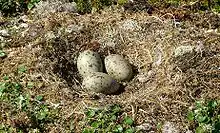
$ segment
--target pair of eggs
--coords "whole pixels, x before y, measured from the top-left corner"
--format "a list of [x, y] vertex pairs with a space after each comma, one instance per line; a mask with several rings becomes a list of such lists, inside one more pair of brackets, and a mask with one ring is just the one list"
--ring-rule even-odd
[[[83, 77], [83, 81], [82, 84], [84, 88], [90, 91], [96, 92], [98, 93], [111, 94], [119, 90], [120, 85], [119, 85], [118, 81], [126, 81], [131, 79], [133, 73], [132, 72], [132, 68], [130, 64], [121, 56], [116, 54], [108, 55], [104, 60], [104, 66], [101, 59], [101, 58], [99, 54], [95, 52], [90, 50], [86, 50], [80, 54], [77, 60], [77, 68], [79, 72], [79, 74]], [[106, 72], [109, 74], [103, 73], [103, 72], [105, 66]]]

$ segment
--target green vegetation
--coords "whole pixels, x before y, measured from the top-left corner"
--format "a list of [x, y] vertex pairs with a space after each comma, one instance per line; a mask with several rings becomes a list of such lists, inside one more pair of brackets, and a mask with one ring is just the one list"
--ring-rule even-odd
[[128, 1], [129, 0], [118, 0], [117, 3], [117, 4], [122, 5], [126, 4]]
[[[101, 9], [105, 8], [104, 7], [112, 5], [114, 1], [112, 0], [75, 0], [75, 1], [77, 5], [77, 9], [78, 7], [79, 12], [84, 13], [88, 13], [98, 11]], [[118, 4], [121, 5], [126, 4], [127, 2], [127, 0], [118, 0]]]
[[218, 101], [213, 100], [208, 102], [200, 101], [196, 102], [195, 108], [193, 108], [190, 112], [189, 110], [187, 118], [191, 123], [196, 125], [196, 133], [207, 133], [205, 132], [219, 133], [220, 129], [220, 102]]
[[214, 2], [212, 6], [213, 10], [217, 12], [220, 12], [220, 0], [214, 0]]
[[[155, 9], [155, 16], [151, 17], [146, 13], [138, 13], [122, 12], [125, 10], [108, 10], [104, 14], [80, 15], [64, 13], [52, 13], [45, 17], [40, 17], [34, 13], [27, 14], [27, 21], [22, 21], [19, 16], [10, 19], [0, 20], [1, 30], [6, 29], [11, 35], [2, 37], [4, 43], [0, 48], [0, 60], [1, 64], [0, 71], [1, 75], [0, 80], [0, 133], [51, 132], [55, 129], [65, 132], [73, 132], [94, 133], [98, 132], [125, 133], [134, 133], [138, 132], [136, 125], [147, 120], [152, 117], [152, 130], [163, 131], [163, 120], [175, 122], [181, 127], [186, 125], [186, 118], [185, 106], [193, 104], [191, 100], [200, 98], [205, 99], [211, 96], [216, 97], [219, 95], [218, 90], [218, 57], [219, 41], [218, 32], [207, 32], [210, 26], [214, 30], [219, 28], [219, 19], [211, 13], [198, 14], [191, 16], [192, 7], [196, 6], [195, 12], [209, 10], [220, 12], [220, 0], [213, 0], [210, 2], [207, 0], [195, 1], [169, 0], [164, 1], [150, 0], [152, 7], [163, 7], [158, 9], [159, 13]], [[80, 79], [74, 65], [78, 52], [87, 48], [88, 42], [88, 48], [93, 47], [93, 39], [98, 39], [99, 43], [104, 43], [112, 42], [117, 45], [117, 50], [111, 49], [99, 49], [102, 55], [114, 53], [126, 54], [130, 57], [138, 57], [138, 59], [130, 60], [135, 62], [134, 66], [138, 73], [149, 69], [142, 68], [141, 60], [147, 59], [146, 65], [157, 75], [149, 82], [152, 88], [147, 88], [148, 84], [134, 81], [132, 81], [122, 94], [116, 96], [112, 95], [105, 96], [101, 95], [104, 102], [101, 104], [116, 102], [121, 103], [123, 107], [116, 105], [108, 106], [101, 108], [87, 108], [84, 115], [81, 111], [88, 105], [95, 104], [100, 101], [96, 99], [96, 95], [91, 95], [81, 89]], [[189, 120], [190, 130], [194, 130], [197, 133], [204, 133], [208, 132], [219, 133], [220, 129], [220, 101], [213, 100], [211, 101], [200, 101], [196, 102], [195, 107], [188, 112], [187, 119]], [[33, 9], [40, 0], [0, 0], [0, 10], [6, 15], [10, 15], [15, 13]], [[114, 3], [113, 0], [75, 0], [80, 13], [89, 13], [98, 11], [113, 4], [123, 6], [129, 0], [119, 0]], [[183, 42], [190, 42], [194, 48], [200, 41], [205, 43], [201, 46], [202, 50], [201, 57], [199, 52], [194, 52], [171, 63], [171, 52]], [[147, 49], [142, 50], [143, 47], [148, 48], [150, 54], [155, 52], [154, 48], [158, 43], [158, 39], [163, 41], [162, 54], [164, 54], [164, 67], [151, 68], [152, 63], [145, 54]], [[176, 11], [188, 19], [181, 19], [175, 22], [172, 18], [162, 15], [168, 12], [173, 13], [176, 18], [176, 13], [169, 9], [169, 7], [181, 7], [180, 10], [187, 8], [186, 14]], [[129, 104], [135, 104], [135, 111], [140, 111], [137, 117], [139, 121], [135, 123], [133, 118], [126, 111]], [[120, 26], [138, 25], [141, 29], [137, 28], [133, 31], [119, 28]], [[44, 50], [52, 45], [55, 50], [53, 54]], [[47, 40], [48, 33], [52, 32], [57, 38]], [[164, 100], [152, 99], [157, 97], [168, 98]], [[55, 105], [48, 102], [58, 101], [61, 103]], [[24, 65], [17, 65], [25, 62], [31, 69]], [[154, 88], [155, 92], [145, 93]], [[172, 67], [178, 68], [178, 74]], [[134, 95], [134, 101], [129, 98]], [[172, 25], [177, 23], [180, 27]], [[178, 88], [171, 87], [175, 84]], [[154, 55], [148, 55], [154, 59]], [[175, 113], [176, 117], [173, 116], [172, 111]], [[159, 24], [161, 20], [165, 23]], [[131, 47], [126, 45], [132, 43]], [[182, 67], [183, 63], [188, 65]], [[146, 5], [145, 10], [150, 5]], [[133, 49], [138, 52], [133, 53]], [[29, 76], [29, 72], [34, 74]], [[181, 84], [186, 89], [182, 89]], [[140, 118], [142, 115], [147, 117]], [[27, 27], [21, 24], [27, 24]], [[139, 97], [141, 93], [145, 94]], [[80, 103], [86, 100], [84, 104]], [[7, 48], [3, 46], [7, 44]]]
[[180, 7], [184, 5], [192, 8], [192, 10], [201, 11], [207, 10], [211, 10], [216, 12], [220, 12], [220, 0], [198, 0], [200, 1], [196, 0], [167, 0], [163, 1], [155, 0], [149, 0], [148, 3], [154, 7], [160, 7], [164, 8], [171, 7], [176, 7], [176, 8]]
[[16, 2], [12, 0], [1, 0], [0, 3], [0, 9], [2, 12], [3, 13], [7, 15], [8, 14], [16, 12], [17, 8], [16, 10], [17, 7]]
[[101, 109], [89, 109], [85, 112], [86, 116], [82, 122], [82, 126], [84, 127], [83, 132], [84, 133], [93, 133], [100, 132], [105, 133], [109, 132], [118, 133], [133, 133], [137, 132], [134, 126], [135, 124], [131, 117], [128, 116], [124, 114], [119, 105], [114, 105]]
[[[0, 12], [1, 10], [3, 14], [7, 16], [8, 15], [14, 14], [18, 12], [22, 12], [24, 11], [31, 10], [34, 6], [42, 0], [27, 0], [29, 1], [23, 0], [1, 0], [0, 3]], [[98, 11], [101, 9], [105, 8], [104, 7], [112, 5], [114, 1], [112, 0], [73, 0], [76, 2], [77, 6], [79, 12], [84, 13], [88, 13]], [[119, 0], [118, 3], [119, 5], [123, 5], [123, 4], [127, 3], [127, 0]]]
[[[43, 96], [41, 95], [31, 96], [31, 94], [27, 93], [27, 90], [30, 89], [34, 88], [34, 86], [33, 82], [28, 82], [27, 85], [23, 85], [18, 81], [14, 79], [11, 78], [13, 77], [4, 76], [2, 80], [2, 82], [0, 82], [0, 98], [1, 106], [3, 113], [0, 117], [0, 132], [6, 132], [10, 133], [13, 132], [17, 132], [22, 133], [28, 131], [42, 132], [46, 130], [45, 125], [49, 124], [53, 124], [53, 123], [56, 119], [59, 110], [48, 105], [44, 100]], [[17, 70], [17, 74], [21, 75], [27, 72], [27, 68], [26, 67], [22, 65]], [[12, 121], [9, 125], [6, 121]]]
[[27, 7], [29, 10], [33, 8], [36, 4], [40, 2], [40, 0], [31, 0], [27, 3]]
[[2, 50], [0, 50], [0, 58], [3, 58], [7, 56], [5, 52]]
[[7, 15], [5, 16], [13, 14], [20, 12], [26, 11], [32, 9], [35, 5], [36, 4], [41, 1], [39, 0], [1, 0], [0, 3], [0, 11], [2, 11], [3, 15]]
[[[183, 4], [190, 5], [194, 2], [195, 3], [197, 3], [198, 7], [195, 8], [198, 8], [200, 10], [208, 10], [212, 9], [213, 11], [220, 12], [220, 0], [215, 0], [211, 1], [209, 0], [197, 1], [193, 1], [173, 0], [160, 1], [156, 0], [149, 0], [148, 2], [151, 6], [156, 7], [171, 7], [169, 6], [177, 7], [183, 5]], [[39, 0], [27, 0], [29, 1], [23, 0], [1, 0], [0, 3], [0, 11], [2, 11], [4, 15], [8, 15], [13, 14], [19, 12], [30, 10], [38, 3], [41, 1]], [[112, 5], [116, 1], [112, 0], [73, 0], [76, 2], [78, 10], [81, 13], [89, 13], [98, 11], [103, 8]], [[117, 0], [117, 4], [122, 6], [128, 2], [128, 0]]]
[[[37, 133], [44, 132], [48, 132], [47, 126], [51, 126], [55, 123], [59, 122], [62, 119], [60, 115], [58, 107], [54, 107], [47, 103], [42, 95], [32, 95], [28, 93], [35, 89], [35, 85], [34, 81], [26, 81], [28, 80], [23, 81], [23, 76], [28, 74], [28, 68], [24, 65], [19, 65], [16, 71], [13, 76], [9, 76], [5, 75], [0, 82], [0, 98], [1, 108], [3, 112], [0, 116], [0, 132], [5, 132], [9, 133], [18, 132], [16, 133], [33, 132]], [[106, 132], [123, 133], [133, 133], [137, 132], [134, 121], [131, 117], [124, 112], [119, 105], [111, 105], [113, 106], [108, 106], [102, 109], [94, 109], [90, 108], [85, 111], [85, 118], [81, 121], [82, 131], [84, 133]], [[66, 125], [72, 124], [67, 122]]]

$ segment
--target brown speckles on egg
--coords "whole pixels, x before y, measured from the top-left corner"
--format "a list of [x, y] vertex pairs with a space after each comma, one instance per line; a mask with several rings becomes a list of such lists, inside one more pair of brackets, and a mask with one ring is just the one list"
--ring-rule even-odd
[[114, 54], [107, 56], [105, 59], [105, 65], [107, 73], [114, 78], [120, 81], [130, 80], [133, 74], [131, 65], [121, 56], [116, 54]]
[[84, 77], [85, 77], [89, 74], [93, 73], [94, 72], [102, 72], [103, 70], [103, 65], [100, 57], [99, 54], [90, 50], [86, 50], [86, 51], [81, 52], [77, 60], [77, 68], [79, 72], [79, 74], [83, 76]]
[[82, 85], [87, 91], [90, 91], [98, 93], [111, 94], [117, 91], [118, 91], [120, 85], [110, 76], [107, 74], [99, 72], [94, 72], [96, 73], [91, 74], [84, 78]]

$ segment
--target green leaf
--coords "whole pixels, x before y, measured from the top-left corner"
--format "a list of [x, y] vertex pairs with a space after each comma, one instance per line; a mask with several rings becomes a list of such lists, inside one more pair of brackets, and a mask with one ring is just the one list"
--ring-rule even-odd
[[117, 119], [116, 115], [112, 115], [111, 117], [111, 121], [116, 121]]
[[30, 89], [34, 87], [34, 83], [32, 82], [28, 82], [27, 87], [28, 88]]
[[36, 100], [38, 101], [42, 101], [43, 100], [43, 96], [42, 95], [38, 95], [37, 97], [36, 95]]
[[158, 128], [156, 129], [161, 129], [162, 127], [162, 123], [159, 122], [156, 127]]
[[132, 125], [133, 124], [133, 120], [129, 117], [126, 117], [124, 120], [125, 124]]
[[121, 125], [117, 125], [115, 131], [120, 133], [123, 132], [123, 127]]
[[120, 5], [123, 5], [127, 3], [127, 0], [118, 0], [118, 2], [116, 2]]
[[18, 73], [23, 73], [27, 72], [27, 70], [26, 66], [22, 65], [21, 64], [18, 68]]
[[23, 133], [21, 130], [17, 133]]
[[218, 133], [220, 130], [220, 120], [218, 121], [214, 124], [214, 128], [213, 131], [214, 129], [213, 133]]
[[125, 133], [134, 133], [134, 129], [131, 128], [127, 128], [129, 129], [126, 129]]
[[46, 118], [48, 114], [48, 111], [50, 111], [46, 108], [43, 109], [42, 108], [38, 114], [38, 117], [36, 117], [40, 120], [42, 120]]
[[201, 127], [197, 127], [196, 129], [196, 133], [205, 133], [204, 129]]
[[216, 108], [218, 104], [217, 101], [213, 100], [208, 102], [208, 107], [212, 108]]
[[0, 92], [2, 92], [3, 93], [6, 88], [5, 85], [5, 83], [0, 83]]
[[14, 87], [18, 90], [20, 90], [22, 86], [20, 86], [22, 85], [18, 83], [14, 83]]
[[0, 58], [3, 58], [7, 56], [7, 55], [4, 51], [0, 50]]
[[30, 0], [32, 1], [28, 2], [28, 8], [29, 10], [33, 8], [36, 4], [40, 2], [40, 0]]
[[94, 116], [95, 116], [95, 111], [91, 109], [90, 109], [86, 112], [86, 116], [88, 116], [90, 118]]
[[85, 128], [82, 133], [92, 133], [95, 132], [91, 129], [87, 128]]
[[110, 110], [112, 110], [112, 114], [115, 114], [120, 112], [121, 110], [120, 106], [116, 105], [114, 105], [110, 107]]
[[95, 128], [98, 128], [100, 124], [100, 123], [96, 121], [92, 123], [91, 126]]
[[193, 121], [194, 119], [194, 113], [191, 111], [189, 111], [187, 115], [187, 119], [190, 121]]
[[34, 6], [34, 4], [30, 3], [28, 3], [28, 6], [27, 6], [29, 10], [33, 8]]
[[9, 80], [9, 77], [8, 76], [4, 76], [3, 79], [4, 80]]
[[98, 116], [98, 119], [102, 119], [104, 116], [104, 114], [102, 113], [97, 112]]
[[208, 117], [209, 116], [206, 116], [198, 115], [197, 120], [199, 123], [205, 123], [207, 121]]
[[197, 108], [201, 108], [202, 106], [202, 101], [196, 101], [196, 106]]

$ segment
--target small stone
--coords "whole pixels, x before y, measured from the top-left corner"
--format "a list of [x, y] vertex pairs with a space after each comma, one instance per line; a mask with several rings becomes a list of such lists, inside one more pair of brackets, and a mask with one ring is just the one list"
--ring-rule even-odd
[[52, 13], [61, 12], [72, 13], [76, 13], [77, 11], [77, 7], [75, 2], [70, 3], [66, 1], [54, 0], [50, 1], [40, 1], [32, 11], [32, 13], [36, 16], [34, 17], [39, 17], [41, 18], [46, 17]]
[[7, 30], [5, 29], [1, 30], [0, 31], [0, 35], [5, 37], [9, 36], [9, 34]]
[[28, 16], [26, 15], [24, 15], [19, 18], [24, 22], [28, 22]]
[[189, 45], [185, 46], [180, 46], [175, 49], [174, 54], [175, 57], [183, 56], [185, 54], [193, 52], [194, 47]]
[[56, 38], [55, 33], [54, 35], [53, 31], [48, 31], [45, 36], [46, 39], [48, 40]]
[[24, 23], [23, 23], [19, 26], [22, 28], [27, 28], [28, 26], [28, 24]]
[[162, 133], [179, 133], [179, 131], [173, 123], [169, 122], [165, 122], [162, 128]]
[[144, 131], [148, 131], [149, 132], [151, 130], [153, 130], [153, 126], [149, 123], [144, 123], [136, 127], [138, 130]]
[[84, 27], [80, 25], [69, 25], [65, 30], [65, 32], [69, 33], [76, 32], [80, 32]]
[[193, 133], [193, 131], [189, 130], [187, 131], [185, 132], [187, 133]]
[[1, 35], [0, 37], [0, 41], [3, 42], [4, 40], [4, 39]]
[[115, 48], [116, 46], [116, 44], [114, 42], [110, 41], [109, 41], [105, 43], [105, 47], [110, 47]]
[[156, 74], [154, 71], [150, 70], [150, 71], [147, 72], [149, 73], [142, 73], [137, 75], [137, 78], [139, 82], [143, 83], [149, 81], [151, 79], [153, 79]]
[[121, 28], [125, 30], [131, 30], [140, 29], [140, 28], [137, 22], [133, 20], [126, 20], [122, 25], [122, 27]]
[[62, 12], [70, 12], [74, 13], [77, 12], [77, 6], [75, 2], [71, 2], [73, 3], [66, 3], [62, 5], [61, 6], [58, 10]]

